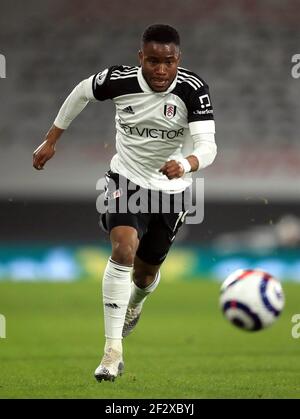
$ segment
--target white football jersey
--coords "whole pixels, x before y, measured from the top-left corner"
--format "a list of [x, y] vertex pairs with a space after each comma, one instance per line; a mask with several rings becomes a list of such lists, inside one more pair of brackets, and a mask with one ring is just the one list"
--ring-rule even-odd
[[116, 153], [113, 157], [110, 164], [111, 170], [124, 176], [141, 187], [173, 193], [180, 192], [186, 189], [192, 182], [190, 172], [181, 178], [170, 180], [159, 171], [165, 162], [172, 159], [177, 160], [193, 153], [193, 141], [191, 135], [205, 133], [215, 133], [215, 128], [213, 118], [213, 112], [207, 84], [193, 72], [182, 68], [178, 68], [177, 76], [167, 90], [163, 92], [154, 92], [149, 86], [144, 78], [140, 67], [124, 66], [114, 66], [97, 74], [91, 78], [92, 90], [94, 98], [101, 101], [108, 99], [112, 99], [116, 107]]

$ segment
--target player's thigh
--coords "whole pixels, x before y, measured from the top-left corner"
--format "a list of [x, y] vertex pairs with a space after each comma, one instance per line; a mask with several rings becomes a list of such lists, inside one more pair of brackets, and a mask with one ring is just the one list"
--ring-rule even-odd
[[181, 212], [180, 213], [160, 214], [153, 215], [149, 223], [147, 231], [141, 238], [136, 254], [142, 261], [151, 265], [157, 266], [162, 264], [166, 257], [179, 229], [182, 225], [185, 217], [185, 213]]
[[107, 182], [105, 194], [105, 211], [100, 216], [100, 225], [104, 231], [110, 235], [113, 229], [124, 226], [131, 227], [136, 230], [138, 234], [138, 238], [140, 238], [146, 229], [148, 217], [138, 213], [131, 211], [129, 203], [131, 197], [135, 190], [128, 187], [129, 183], [129, 180], [122, 176], [109, 170], [106, 174], [106, 178]]

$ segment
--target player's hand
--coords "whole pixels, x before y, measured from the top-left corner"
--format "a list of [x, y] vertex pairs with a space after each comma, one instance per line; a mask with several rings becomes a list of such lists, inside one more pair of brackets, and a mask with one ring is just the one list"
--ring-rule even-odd
[[167, 161], [159, 170], [159, 172], [160, 172], [167, 176], [170, 180], [175, 178], [179, 178], [183, 176], [185, 172], [184, 171], [183, 165], [179, 162], [174, 160], [169, 160], [171, 161]]
[[42, 170], [43, 169], [46, 162], [54, 156], [55, 152], [55, 144], [52, 143], [46, 140], [34, 151], [33, 156], [33, 167], [38, 170]]

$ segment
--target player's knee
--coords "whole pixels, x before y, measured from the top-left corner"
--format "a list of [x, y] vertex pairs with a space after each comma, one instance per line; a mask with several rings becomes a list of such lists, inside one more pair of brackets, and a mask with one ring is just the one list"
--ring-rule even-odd
[[112, 246], [112, 259], [118, 263], [128, 266], [132, 266], [135, 256], [136, 251], [138, 244], [137, 231], [131, 227], [124, 226], [120, 226], [113, 229], [110, 235]]
[[133, 280], [137, 287], [141, 288], [145, 288], [151, 285], [155, 279], [157, 274], [159, 271], [160, 265], [152, 265], [143, 261], [140, 257], [136, 255], [134, 262], [133, 271], [133, 277], [132, 275]]
[[136, 286], [143, 289], [144, 288], [146, 288], [152, 284], [155, 279], [156, 275], [143, 273], [136, 273], [134, 270], [133, 275], [133, 280]]
[[129, 266], [133, 265], [133, 263], [135, 255], [135, 244], [120, 242], [117, 241], [113, 243], [112, 254], [112, 259], [116, 262], [123, 265]]
[[149, 269], [147, 264], [140, 266], [135, 262], [133, 270], [133, 280], [137, 287], [141, 288], [145, 288], [149, 286], [155, 280], [159, 267], [154, 267], [154, 266], [150, 268]]

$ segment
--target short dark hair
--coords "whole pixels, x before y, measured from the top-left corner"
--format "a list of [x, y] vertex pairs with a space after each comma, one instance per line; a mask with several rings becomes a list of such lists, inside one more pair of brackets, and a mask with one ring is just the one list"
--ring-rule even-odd
[[163, 44], [173, 43], [177, 46], [181, 45], [180, 44], [180, 38], [179, 34], [176, 29], [168, 25], [162, 24], [156, 24], [149, 26], [144, 32], [142, 36], [142, 44], [145, 44], [151, 42], [155, 42]]

